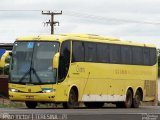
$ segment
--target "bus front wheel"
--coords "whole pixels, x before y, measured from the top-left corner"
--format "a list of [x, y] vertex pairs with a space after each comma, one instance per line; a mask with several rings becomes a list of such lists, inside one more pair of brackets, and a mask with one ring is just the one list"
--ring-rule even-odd
[[63, 103], [63, 107], [66, 108], [71, 109], [76, 107], [77, 105], [78, 107], [78, 93], [75, 91], [77, 90], [71, 89], [69, 96], [69, 98], [68, 102]]
[[37, 102], [30, 101], [26, 101], [25, 103], [27, 107], [27, 108], [32, 109], [36, 108], [37, 104]]

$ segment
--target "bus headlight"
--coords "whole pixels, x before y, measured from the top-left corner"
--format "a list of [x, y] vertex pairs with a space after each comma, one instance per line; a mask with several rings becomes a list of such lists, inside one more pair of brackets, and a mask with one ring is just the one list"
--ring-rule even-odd
[[42, 92], [44, 93], [48, 93], [56, 91], [54, 90], [56, 89], [48, 88], [42, 88]]
[[18, 90], [13, 88], [9, 88], [9, 91], [14, 92], [18, 92]]

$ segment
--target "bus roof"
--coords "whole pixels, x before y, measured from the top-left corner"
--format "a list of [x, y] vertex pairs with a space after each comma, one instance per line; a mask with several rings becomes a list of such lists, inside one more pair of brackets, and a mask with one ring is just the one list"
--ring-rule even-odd
[[151, 47], [155, 47], [155, 45], [151, 44], [146, 44], [138, 42], [127, 41], [114, 37], [102, 36], [91, 34], [61, 34], [57, 35], [44, 35], [34, 36], [36, 35], [32, 36], [26, 36], [17, 38], [16, 41], [57, 41], [61, 42], [67, 40], [79, 40], [83, 41], [98, 42], [106, 43], [117, 44], [129, 45], [140, 46]]

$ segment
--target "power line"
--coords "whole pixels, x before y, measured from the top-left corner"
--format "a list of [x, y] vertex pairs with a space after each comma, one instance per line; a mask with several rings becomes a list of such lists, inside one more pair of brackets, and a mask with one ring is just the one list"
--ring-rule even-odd
[[[64, 15], [69, 16], [79, 17], [84, 19], [88, 19], [101, 20], [105, 21], [105, 20], [109, 21], [107, 20], [118, 22], [131, 23], [146, 24], [156, 25], [160, 25], [160, 22], [155, 22], [145, 21], [135, 20], [131, 20], [119, 18], [115, 18], [100, 16], [95, 15], [91, 14], [78, 12], [76, 11], [72, 11], [66, 10], [66, 13], [65, 11]], [[24, 10], [16, 9], [18, 10], [4, 9], [0, 9], [0, 11], [5, 12], [10, 12], [8, 11], [17, 12], [26, 12], [24, 11], [29, 12], [37, 12], [42, 11], [44, 10], [37, 9], [33, 10], [35, 9], [31, 10]], [[46, 10], [44, 11], [48, 11], [50, 10]]]
[[100, 20], [104, 20], [102, 21], [108, 20], [118, 22], [132, 23], [145, 24], [160, 25], [160, 22], [155, 22], [145, 21], [131, 20], [126, 19], [114, 18], [99, 16], [86, 13], [80, 13], [72, 11], [73, 12], [68, 12], [65, 14], [63, 15], [78, 17], [86, 19], [92, 19], [96, 20], [94, 19]]
[[61, 15], [62, 14], [62, 10], [61, 12], [50, 12], [52, 11], [44, 12], [42, 10], [42, 15], [50, 15], [51, 17], [51, 19], [47, 22], [44, 23], [48, 25], [49, 23], [51, 27], [51, 34], [54, 34], [54, 26], [58, 23], [59, 26], [59, 22], [58, 21], [54, 21], [54, 16], [57, 15]]

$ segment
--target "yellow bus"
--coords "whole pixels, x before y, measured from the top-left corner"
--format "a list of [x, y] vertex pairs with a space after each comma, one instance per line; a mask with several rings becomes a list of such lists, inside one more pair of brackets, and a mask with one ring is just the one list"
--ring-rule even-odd
[[62, 103], [64, 108], [73, 108], [78, 107], [79, 103], [84, 103], [85, 106], [91, 108], [98, 108], [103, 107], [104, 103], [111, 103], [116, 104], [117, 107], [134, 108], [138, 108], [142, 100], [143, 102], [153, 102], [157, 101], [157, 79], [158, 71], [156, 47], [150, 44], [145, 44], [128, 41], [122, 41], [118, 38], [98, 36], [99, 35], [79, 34], [64, 34], [62, 35], [49, 35], [33, 36], [21, 37], [16, 40], [14, 44], [11, 56], [9, 90], [9, 98], [13, 101], [20, 101], [24, 102], [28, 108], [36, 108], [37, 103]]
[[[0, 74], [3, 75], [8, 75], [9, 73], [9, 64], [10, 58], [9, 53], [12, 52], [4, 49], [0, 49]], [[8, 82], [8, 81], [7, 80], [7, 82]]]
[[7, 60], [9, 56], [9, 52], [11, 51], [6, 51], [1, 55], [0, 62], [0, 68], [4, 68], [7, 64], [8, 66], [8, 63], [6, 63], [6, 58]]

